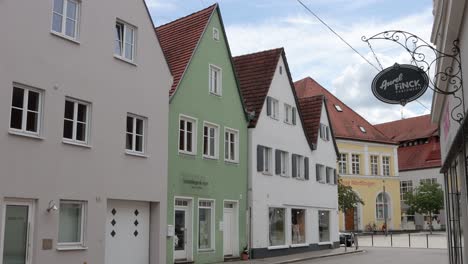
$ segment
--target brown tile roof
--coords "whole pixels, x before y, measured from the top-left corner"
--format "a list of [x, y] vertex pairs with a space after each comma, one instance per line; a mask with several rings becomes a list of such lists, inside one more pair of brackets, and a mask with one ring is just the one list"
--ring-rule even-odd
[[280, 56], [284, 52], [283, 48], [279, 48], [255, 53], [238, 56], [233, 58], [233, 60], [240, 86], [240, 89], [248, 112], [250, 113], [254, 112], [254, 115], [250, 122], [249, 127], [255, 127], [266, 97], [268, 93]]
[[324, 104], [324, 97], [321, 95], [317, 96], [309, 97], [299, 99], [299, 110], [304, 122], [304, 127], [307, 135], [310, 139], [315, 145], [317, 144], [319, 128], [323, 102]]
[[399, 120], [380, 124], [374, 126], [391, 139], [399, 142], [415, 140], [416, 139], [428, 138], [434, 136], [438, 134], [438, 126], [432, 123], [430, 115], [421, 116]]
[[161, 26], [160, 26], [155, 29], [173, 76], [173, 83], [168, 94], [172, 96], [176, 90], [182, 77], [203, 34], [207, 26], [214, 11], [217, 9], [218, 5], [214, 4], [209, 7]]
[[[295, 87], [298, 98], [303, 98], [321, 95], [325, 96], [327, 102], [326, 104], [329, 116], [334, 130], [334, 134], [336, 138], [352, 140], [365, 141], [389, 144], [395, 144], [397, 143], [387, 137], [361, 116], [354, 111], [310, 77], [308, 77], [295, 82]], [[343, 112], [338, 112], [334, 105], [340, 106]], [[366, 132], [365, 133], [361, 131], [360, 127], [364, 128]]]
[[414, 146], [400, 147], [398, 150], [398, 157], [399, 171], [415, 170], [420, 169], [434, 168], [441, 167], [441, 162], [440, 145], [438, 141], [435, 137], [428, 142], [430, 143], [415, 145]]

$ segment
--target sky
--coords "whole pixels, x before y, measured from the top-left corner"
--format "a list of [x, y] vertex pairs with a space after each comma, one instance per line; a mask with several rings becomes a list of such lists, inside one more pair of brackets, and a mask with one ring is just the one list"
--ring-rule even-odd
[[[391, 105], [381, 102], [374, 97], [371, 90], [371, 83], [378, 71], [361, 58], [314, 17], [296, 0], [218, 0], [232, 54], [234, 56], [280, 47], [284, 47], [291, 72], [294, 81], [310, 76], [370, 122], [376, 124], [430, 113], [432, 94], [429, 89], [421, 98], [408, 104], [404, 107], [397, 105]], [[429, 42], [433, 23], [432, 0], [301, 0], [307, 6], [372, 63], [379, 66], [368, 45], [360, 39], [364, 36], [369, 37], [386, 30], [398, 29], [410, 32]], [[202, 9], [216, 2], [211, 0], [146, 0], [155, 25], [164, 24]], [[405, 50], [391, 42], [382, 40], [370, 42], [384, 69], [396, 63], [409, 63], [409, 56]]]

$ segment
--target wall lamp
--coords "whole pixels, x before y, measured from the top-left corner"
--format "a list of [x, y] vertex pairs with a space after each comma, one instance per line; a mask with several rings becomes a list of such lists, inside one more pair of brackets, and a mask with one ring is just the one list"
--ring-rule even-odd
[[46, 209], [49, 214], [52, 211], [57, 211], [58, 209], [54, 201], [52, 199], [49, 203], [48, 208]]

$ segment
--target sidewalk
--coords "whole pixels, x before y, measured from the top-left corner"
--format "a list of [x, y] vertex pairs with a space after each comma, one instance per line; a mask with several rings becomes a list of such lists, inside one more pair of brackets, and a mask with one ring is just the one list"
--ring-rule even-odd
[[292, 263], [307, 260], [343, 255], [348, 254], [352, 254], [364, 252], [362, 249], [357, 250], [353, 247], [348, 247], [346, 253], [344, 246], [336, 249], [322, 250], [308, 252], [304, 253], [288, 255], [276, 257], [267, 258], [263, 259], [257, 259], [246, 261], [239, 261], [225, 262], [231, 264], [262, 264], [266, 263], [273, 264], [277, 264]]

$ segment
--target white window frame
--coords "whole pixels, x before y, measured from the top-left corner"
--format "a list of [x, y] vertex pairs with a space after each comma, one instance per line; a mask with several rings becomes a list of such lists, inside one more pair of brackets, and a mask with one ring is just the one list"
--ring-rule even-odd
[[[220, 96], [222, 96], [222, 68], [213, 64], [209, 64], [208, 81], [209, 79], [209, 93], [213, 95]], [[212, 79], [214, 75], [212, 75], [212, 71], [217, 72], [217, 77], [219, 77], [215, 80]], [[214, 86], [213, 85], [215, 81], [217, 90], [214, 90]]]
[[[215, 201], [214, 199], [199, 198], [198, 200], [197, 207], [197, 231], [198, 229], [197, 236], [197, 250], [200, 251], [214, 251], [216, 246], [215, 235], [215, 228], [216, 224], [215, 219], [215, 210], [216, 206]], [[210, 236], [211, 242], [211, 247], [206, 249], [200, 249], [199, 237], [200, 235], [200, 209], [210, 209], [211, 211], [211, 238]], [[211, 203], [210, 207], [204, 206], [200, 206], [201, 201], [202, 202], [209, 202]]]
[[284, 214], [284, 218], [283, 229], [285, 231], [284, 234], [284, 244], [282, 245], [274, 245], [276, 246], [270, 245], [270, 218], [268, 217], [268, 249], [277, 249], [288, 248], [290, 247], [285, 245], [288, 243], [288, 227], [287, 229], [288, 223], [288, 217], [290, 218], [288, 211], [288, 208], [280, 206], [276, 206], [272, 205], [273, 206], [268, 206], [268, 212], [267, 217], [269, 214], [270, 209], [279, 209], [283, 210]]
[[360, 161], [360, 154], [353, 153], [352, 155], [351, 153], [351, 174], [354, 175], [359, 175], [361, 174]]
[[264, 147], [262, 148], [263, 154], [263, 169], [262, 173], [265, 174], [271, 175], [272, 173], [272, 148], [268, 147]]
[[413, 181], [411, 180], [401, 180], [400, 183], [400, 199], [401, 201], [405, 201], [404, 196], [407, 192], [412, 192], [413, 190]]
[[[385, 212], [386, 210], [387, 212], [387, 219], [391, 220], [390, 201], [390, 194], [389, 196], [387, 192], [385, 193], [382, 192], [378, 193], [375, 199], [376, 199], [376, 203], [375, 207], [376, 213], [375, 215], [377, 220], [381, 220], [385, 218]], [[382, 206], [383, 209], [382, 214], [384, 215], [379, 215], [379, 209], [378, 211], [379, 206]], [[378, 199], [381, 194], [382, 196], [382, 201], [379, 201]], [[385, 210], [385, 206], [387, 209]]]
[[326, 178], [325, 182], [328, 184], [334, 184], [334, 169], [330, 167], [326, 167], [325, 170], [325, 178]]
[[320, 138], [325, 141], [329, 141], [330, 140], [329, 136], [330, 138], [330, 133], [329, 128], [326, 124], [320, 123]]
[[[348, 174], [348, 153], [340, 153], [339, 155], [338, 166], [339, 170], [339, 174]], [[344, 158], [344, 159], [342, 158], [343, 156]], [[344, 171], [343, 169], [344, 167]]]
[[[317, 164], [315, 165], [319, 167], [318, 173], [319, 171], [318, 178], [316, 174], [316, 180], [320, 183], [326, 183], [326, 166], [325, 166], [321, 164]], [[317, 169], [316, 172], [317, 174]]]
[[341, 108], [342, 107], [336, 104], [334, 106], [336, 110], [337, 111], [339, 112], [343, 112], [343, 109]]
[[300, 155], [297, 155], [296, 158], [296, 178], [299, 179], [305, 179], [305, 157]]
[[373, 175], [379, 175], [379, 156], [377, 155], [371, 154], [369, 158], [370, 166], [370, 174]]
[[224, 132], [224, 147], [225, 145], [226, 147], [226, 142], [231, 138], [226, 138], [226, 133], [233, 134], [234, 134], [234, 140], [235, 138], [234, 147], [234, 159], [229, 158], [231, 157], [226, 158], [226, 150], [228, 154], [229, 152], [228, 156], [230, 156], [231, 148], [231, 143], [229, 140], [228, 144], [229, 148], [227, 150], [226, 148], [225, 146], [224, 152], [224, 158], [226, 162], [233, 163], [239, 163], [239, 145], [240, 139], [239, 130], [233, 129], [234, 128], [225, 127]]
[[[203, 126], [203, 156], [204, 158], [213, 159], [218, 159], [219, 155], [219, 125], [212, 123], [204, 121]], [[213, 128], [214, 130], [214, 151], [213, 155], [210, 155], [211, 144], [210, 142], [209, 129], [210, 129]], [[206, 136], [208, 136], [207, 145], [208, 146], [205, 146], [204, 142]], [[208, 128], [208, 135], [206, 135], [205, 134], [205, 127]], [[208, 148], [208, 154], [205, 154], [206, 147]]]
[[[78, 242], [59, 242], [59, 234], [60, 230], [57, 234], [58, 235], [57, 239], [57, 248], [63, 250], [77, 248], [81, 248], [85, 247], [85, 239], [86, 229], [87, 223], [86, 225], [87, 213], [87, 203], [86, 201], [66, 200], [60, 200], [59, 211], [62, 204], [79, 204], [81, 207], [81, 234], [80, 241]], [[59, 212], [59, 216], [60, 218], [60, 214]], [[59, 218], [59, 222], [60, 224], [60, 220]]]
[[[28, 136], [38, 137], [41, 135], [42, 127], [43, 112], [44, 96], [44, 92], [43, 90], [24, 85], [18, 83], [14, 83], [11, 90], [10, 111], [9, 121], [8, 125], [10, 133]], [[12, 109], [17, 109], [22, 111], [22, 120], [21, 129], [13, 128], [11, 127], [12, 115]], [[28, 97], [30, 91], [35, 92], [39, 94], [38, 103], [38, 111], [32, 111], [28, 110]], [[37, 113], [37, 132], [27, 130], [27, 112], [33, 112]], [[16, 88], [23, 90], [23, 106], [21, 109], [17, 107], [13, 106], [13, 102], [14, 90]]]
[[[179, 117], [178, 126], [178, 137], [177, 135], [178, 141], [178, 152], [184, 154], [192, 155], [196, 155], [197, 153], [197, 136], [198, 120], [195, 118], [188, 116], [184, 115], [180, 115]], [[187, 122], [191, 122], [192, 124], [192, 151], [187, 151], [187, 132], [186, 127]], [[180, 122], [181, 120], [185, 121], [184, 144], [185, 143], [184, 149], [180, 150], [180, 133], [181, 129], [180, 126]]]
[[390, 160], [390, 156], [382, 156], [382, 175], [385, 176], [390, 176], [390, 166], [391, 162]]
[[271, 103], [270, 107], [271, 112], [270, 113], [270, 117], [276, 120], [279, 120], [279, 100], [276, 99], [272, 97], [270, 97], [270, 103]]
[[420, 179], [420, 185], [426, 183], [432, 184], [437, 183], [437, 179], [435, 178], [427, 178], [423, 179]]
[[219, 41], [220, 40], [220, 36], [219, 29], [215, 27], [213, 27], [213, 38], [215, 41]]
[[286, 177], [289, 175], [289, 153], [285, 151], [280, 151], [280, 175]]
[[[135, 61], [136, 55], [137, 31], [137, 27], [130, 24], [120, 19], [117, 19], [115, 23], [114, 30], [116, 25], [119, 24], [123, 25], [123, 29], [122, 40], [115, 39], [114, 42], [114, 56], [117, 58], [133, 64]], [[125, 57], [126, 48], [126, 44], [130, 44], [132, 48], [132, 58], [130, 59]], [[129, 30], [133, 30], [133, 34], [132, 43], [126, 43], [126, 39], [127, 29]], [[118, 41], [121, 43], [120, 54], [116, 53], [115, 49], [116, 41]]]
[[[63, 141], [64, 143], [68, 143], [82, 145], [89, 145], [90, 139], [89, 141], [90, 136], [91, 118], [91, 103], [77, 99], [69, 97], [65, 97], [64, 112], [65, 113], [65, 109], [66, 101], [68, 101], [73, 102], [74, 106], [74, 108], [73, 119], [68, 119], [64, 117], [63, 118], [63, 124], [62, 129], [65, 130], [65, 120], [71, 121], [73, 122], [72, 133], [72, 138], [65, 138], [62, 134]], [[84, 141], [78, 140], [76, 139], [78, 118], [78, 104], [81, 104], [86, 106], [86, 121], [84, 124], [86, 125], [85, 135], [85, 139]], [[79, 121], [79, 123], [83, 123], [84, 122]]]
[[293, 124], [293, 110], [294, 108], [290, 105], [286, 103], [284, 103], [284, 122], [288, 124]]
[[[63, 9], [61, 14], [54, 11], [55, 0], [52, 0], [52, 15], [51, 32], [62, 37], [75, 41], [78, 40], [79, 36], [80, 23], [81, 9], [81, 1], [75, 0], [62, 0], [63, 2]], [[71, 19], [67, 17], [67, 9], [69, 2], [72, 2], [76, 4], [76, 13], [75, 15], [76, 19], [75, 21], [74, 36], [70, 36], [66, 34], [66, 23], [67, 19]], [[62, 17], [61, 22], [61, 31], [57, 31], [53, 29], [53, 24], [54, 14], [60, 15]]]
[[[130, 134], [132, 135], [132, 148], [127, 150], [126, 146], [126, 142], [125, 144], [126, 152], [129, 154], [145, 154], [146, 152], [147, 132], [147, 118], [142, 116], [136, 115], [131, 113], [127, 113], [127, 118], [130, 117], [133, 118], [132, 130], [134, 131], [130, 132], [129, 132], [125, 130], [125, 135]], [[137, 120], [141, 120], [143, 123], [143, 134], [138, 136], [142, 136], [142, 150], [140, 151], [136, 150], [136, 135], [137, 137], [136, 128], [136, 124]], [[127, 137], [125, 137], [125, 140], [127, 140]]]

